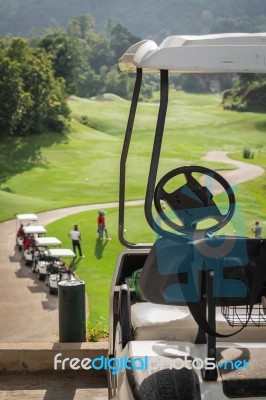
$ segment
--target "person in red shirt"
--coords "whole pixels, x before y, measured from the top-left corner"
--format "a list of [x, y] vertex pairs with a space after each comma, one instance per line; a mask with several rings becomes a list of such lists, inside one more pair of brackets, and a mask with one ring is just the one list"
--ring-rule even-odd
[[99, 236], [97, 237], [101, 239], [101, 240], [104, 239], [104, 235], [105, 233], [105, 238], [106, 240], [110, 240], [112, 239], [108, 237], [108, 233], [105, 222], [105, 216], [106, 212], [101, 210], [99, 211], [98, 212], [98, 229], [97, 231]]
[[25, 252], [29, 249], [33, 242], [33, 236], [31, 235], [26, 235], [24, 238], [23, 244], [22, 247], [22, 258], [25, 259]]
[[32, 238], [33, 240], [32, 236], [27, 236], [24, 238], [23, 245], [23, 249], [24, 251], [28, 249], [31, 245], [32, 243]]
[[21, 224], [17, 232], [17, 237], [23, 237], [24, 236], [23, 225], [24, 224]]

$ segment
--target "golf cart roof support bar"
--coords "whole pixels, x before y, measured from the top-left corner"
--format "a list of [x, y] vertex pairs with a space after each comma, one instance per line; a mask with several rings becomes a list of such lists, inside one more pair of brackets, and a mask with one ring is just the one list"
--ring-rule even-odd
[[132, 134], [134, 123], [138, 102], [142, 81], [142, 69], [137, 67], [135, 84], [132, 99], [128, 120], [120, 162], [120, 173], [119, 206], [119, 218], [118, 235], [120, 243], [128, 248], [147, 248], [147, 246], [137, 245], [133, 243], [128, 242], [124, 237], [124, 230], [125, 208], [125, 190], [126, 168], [126, 163]]
[[[152, 207], [155, 188], [158, 169], [159, 162], [164, 129], [167, 110], [168, 101], [169, 85], [169, 70], [160, 70], [160, 105], [158, 115], [153, 147], [152, 154], [145, 199], [145, 207], [144, 205], [146, 219], [153, 231], [160, 235], [176, 240], [176, 234], [162, 230], [161, 226], [157, 223], [152, 214]], [[180, 241], [186, 240], [179, 235], [178, 237]]]
[[160, 105], [158, 115], [153, 147], [148, 180], [146, 192], [145, 203], [145, 213], [146, 219], [153, 231], [155, 226], [160, 229], [158, 225], [155, 221], [152, 215], [152, 207], [153, 199], [155, 188], [158, 169], [160, 155], [163, 136], [168, 103], [169, 81], [169, 75], [168, 70], [160, 70]]

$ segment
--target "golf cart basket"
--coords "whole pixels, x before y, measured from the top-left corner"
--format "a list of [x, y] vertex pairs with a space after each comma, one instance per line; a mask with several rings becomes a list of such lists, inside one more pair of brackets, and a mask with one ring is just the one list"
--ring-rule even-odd
[[265, 306], [262, 302], [257, 304], [253, 306], [252, 314], [250, 315], [249, 305], [235, 306], [225, 306], [221, 307], [221, 312], [224, 317], [227, 321], [229, 325], [233, 327], [238, 326], [242, 326], [253, 325], [258, 327], [262, 326], [266, 326], [266, 310]]
[[[197, 336], [193, 345], [206, 344], [206, 357], [216, 359], [216, 339], [226, 340], [234, 334], [241, 333], [244, 328], [251, 329], [265, 326], [266, 261], [266, 243], [264, 239], [253, 239], [235, 236], [213, 236], [232, 219], [235, 211], [235, 197], [232, 187], [220, 174], [207, 168], [199, 166], [186, 166], [177, 168], [158, 178], [158, 169], [166, 119], [169, 89], [169, 72], [186, 73], [266, 73], [266, 33], [252, 34], [234, 33], [197, 36], [169, 36], [158, 46], [153, 40], [144, 40], [130, 47], [119, 60], [120, 69], [125, 72], [136, 73], [136, 78], [120, 162], [119, 219], [118, 236], [122, 245], [129, 249], [124, 259], [129, 259], [126, 272], [118, 264], [123, 262], [123, 254], [118, 261], [111, 286], [110, 327], [110, 358], [117, 354], [117, 349], [121, 344], [120, 355], [126, 350], [131, 351], [130, 343], [134, 342], [133, 324], [131, 327], [131, 297], [126, 284], [128, 273], [135, 270], [130, 262], [131, 252], [136, 259], [144, 264], [139, 283], [144, 298], [151, 304], [164, 305], [187, 306], [198, 327]], [[160, 73], [160, 101], [145, 196], [144, 210], [147, 223], [160, 238], [154, 244], [130, 242], [125, 236], [125, 207], [126, 167], [142, 82], [143, 73]], [[227, 196], [228, 206], [225, 212], [218, 208], [211, 189], [208, 185], [208, 178], [218, 182]], [[165, 189], [166, 183], [180, 174], [185, 178], [185, 184], [170, 193]], [[211, 371], [205, 369], [202, 374], [204, 381], [217, 381], [217, 370]], [[227, 328], [220, 334], [218, 328], [222, 326], [216, 319], [218, 307]], [[212, 224], [206, 228], [198, 228], [198, 223], [212, 218]], [[117, 381], [110, 379], [110, 399], [116, 390]], [[194, 174], [206, 176], [206, 186], [194, 178]], [[171, 211], [168, 215], [162, 207], [163, 201]], [[190, 294], [185, 288], [194, 278], [194, 283], [190, 287]], [[197, 271], [198, 288], [195, 282], [193, 271]], [[162, 221], [163, 225], [156, 220], [154, 209]], [[232, 334], [227, 330], [235, 326], [237, 327]], [[232, 260], [237, 260], [236, 266], [231, 265]], [[262, 392], [266, 399], [266, 389]], [[228, 251], [219, 251], [219, 247]], [[189, 340], [185, 335], [184, 342]]]

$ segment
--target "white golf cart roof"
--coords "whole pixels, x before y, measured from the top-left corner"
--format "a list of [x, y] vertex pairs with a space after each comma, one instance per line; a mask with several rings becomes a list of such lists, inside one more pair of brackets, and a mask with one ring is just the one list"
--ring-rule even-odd
[[48, 250], [48, 254], [53, 257], [59, 257], [57, 258], [66, 257], [71, 257], [71, 258], [75, 257], [75, 253], [70, 249], [64, 249], [58, 248], [60, 249], [50, 249]]
[[60, 240], [54, 237], [39, 237], [35, 239], [35, 242], [37, 246], [43, 246], [56, 245], [60, 245], [63, 243]]
[[38, 219], [38, 217], [34, 214], [17, 214], [16, 216], [17, 220], [22, 221], [37, 221]]
[[199, 35], [200, 36], [169, 36], [158, 46], [153, 40], [144, 40], [135, 44], [129, 48], [119, 60], [119, 65], [121, 70], [127, 72], [135, 72], [137, 67], [147, 71], [170, 70], [180, 72], [200, 73], [239, 72], [266, 73], [266, 33], [229, 33], [227, 34]]
[[23, 230], [25, 234], [43, 234], [47, 232], [45, 228], [43, 226], [39, 225], [28, 225], [23, 227]]

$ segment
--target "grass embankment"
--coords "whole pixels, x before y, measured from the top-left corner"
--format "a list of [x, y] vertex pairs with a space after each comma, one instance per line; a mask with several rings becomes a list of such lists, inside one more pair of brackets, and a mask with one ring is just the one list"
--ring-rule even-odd
[[[72, 130], [67, 136], [48, 134], [27, 138], [2, 140], [0, 146], [1, 185], [0, 196], [1, 205], [0, 220], [6, 220], [21, 212], [35, 212], [81, 204], [89, 204], [116, 201], [118, 196], [119, 161], [130, 102], [117, 98], [112, 101], [96, 101], [80, 99], [73, 97], [69, 103], [73, 111]], [[220, 95], [193, 95], [180, 92], [171, 92], [159, 170], [159, 177], [170, 170], [179, 166], [190, 164], [202, 165], [215, 169], [224, 169], [230, 166], [200, 160], [202, 156], [211, 150], [223, 150], [234, 153], [234, 157], [240, 159], [244, 147], [252, 149], [256, 157], [248, 162], [266, 167], [265, 149], [261, 146], [265, 143], [266, 125], [266, 118], [263, 114], [226, 112], [220, 107]], [[83, 244], [85, 259], [80, 260], [75, 267], [79, 277], [85, 280], [90, 303], [90, 318], [95, 323], [101, 316], [108, 318], [109, 285], [117, 256], [122, 247], [117, 240], [117, 209], [108, 210], [107, 223], [113, 241], [97, 243], [96, 224], [97, 212], [88, 212], [67, 217], [48, 226], [48, 233], [63, 240], [63, 244], [69, 247], [70, 243], [67, 233], [75, 223], [79, 223], [83, 236]], [[158, 109], [158, 97], [152, 102], [139, 104], [127, 171], [127, 199], [144, 199], [150, 156]], [[237, 222], [248, 232], [255, 219], [263, 219], [265, 215], [265, 176], [237, 187], [237, 199], [239, 203]], [[126, 226], [129, 239], [136, 242], [153, 240], [153, 234], [146, 226], [142, 208], [129, 207], [127, 211]], [[90, 127], [78, 123], [79, 116], [87, 116]]]
[[[47, 134], [15, 139], [2, 140], [0, 146], [0, 164], [1, 168], [0, 179], [0, 220], [11, 218], [18, 212], [36, 212], [73, 205], [112, 201], [117, 200], [118, 192], [119, 161], [130, 102], [120, 99], [113, 101], [95, 101], [73, 98], [69, 103], [73, 111], [72, 131], [69, 135]], [[201, 157], [209, 150], [218, 149], [241, 153], [244, 146], [254, 149], [265, 142], [265, 130], [260, 130], [265, 124], [265, 117], [259, 114], [226, 112], [221, 109], [219, 95], [193, 95], [180, 92], [171, 92], [171, 101], [169, 105], [159, 173], [161, 175], [173, 168], [186, 164], [200, 164], [213, 168], [222, 167], [218, 164], [202, 162]], [[155, 129], [158, 103], [155, 102], [139, 104], [128, 167], [128, 182], [127, 199], [143, 198], [145, 188], [153, 135]], [[86, 115], [92, 128], [78, 123], [76, 117]]]

